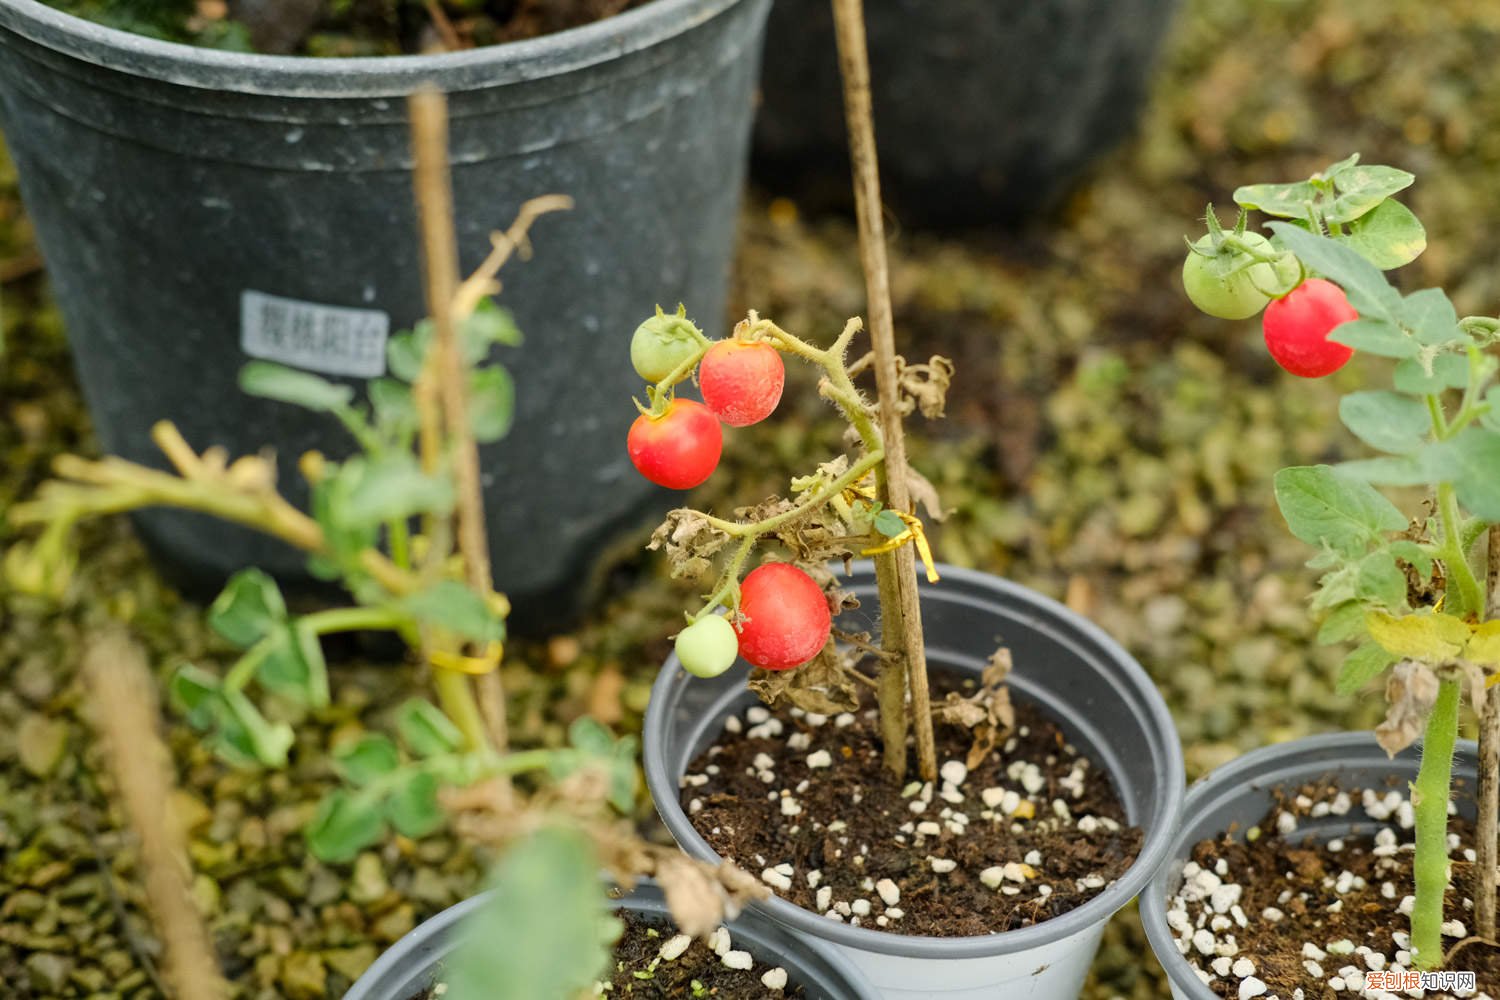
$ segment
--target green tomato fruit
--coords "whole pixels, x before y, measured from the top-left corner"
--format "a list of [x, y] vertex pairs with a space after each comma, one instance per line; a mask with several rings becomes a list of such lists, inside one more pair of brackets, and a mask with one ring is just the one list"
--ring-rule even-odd
[[715, 615], [709, 615], [688, 626], [679, 633], [675, 642], [675, 651], [682, 665], [689, 673], [702, 678], [712, 678], [724, 673], [738, 658], [738, 635], [726, 618]]
[[701, 334], [693, 324], [683, 316], [659, 313], [639, 325], [633, 336], [630, 350], [632, 366], [645, 381], [652, 383], [660, 382], [699, 351]]
[[[1283, 263], [1253, 262], [1243, 253], [1222, 249], [1211, 257], [1197, 251], [1213, 252], [1212, 237], [1205, 235], [1195, 245], [1196, 249], [1189, 252], [1183, 266], [1183, 284], [1190, 300], [1204, 313], [1223, 319], [1235, 320], [1249, 318], [1265, 307], [1270, 300], [1270, 293], [1286, 289], [1297, 277], [1297, 264], [1290, 257]], [[1246, 232], [1240, 238], [1245, 244], [1265, 253], [1277, 252], [1268, 240], [1258, 234]]]

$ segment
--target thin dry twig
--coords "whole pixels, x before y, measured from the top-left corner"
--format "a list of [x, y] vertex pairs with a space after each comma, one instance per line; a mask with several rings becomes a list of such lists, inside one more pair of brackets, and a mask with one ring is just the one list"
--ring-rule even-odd
[[[1500, 775], [1500, 685], [1488, 690], [1481, 709], [1479, 745], [1480, 757], [1480, 782], [1476, 841], [1475, 886], [1474, 890], [1476, 935], [1492, 940], [1496, 938], [1496, 919], [1497, 863], [1500, 859]], [[1486, 620], [1500, 619], [1500, 525], [1490, 527], [1488, 538]]]
[[[457, 511], [458, 538], [468, 584], [478, 593], [489, 596], [493, 587], [485, 521], [478, 448], [469, 425], [467, 384], [457, 340], [454, 305], [459, 286], [458, 256], [448, 158], [448, 123], [445, 97], [434, 90], [424, 90], [409, 98], [415, 160], [415, 180], [423, 241], [427, 300], [434, 327], [437, 385], [458, 488]], [[495, 750], [503, 752], [508, 742], [503, 689], [494, 671], [480, 676], [478, 684], [481, 710]]]
[[[900, 512], [911, 508], [904, 434], [900, 409], [901, 399], [872, 110], [869, 67], [862, 0], [832, 0], [853, 168], [861, 258], [867, 286], [868, 307], [885, 457], [878, 480], [883, 502]], [[905, 698], [909, 692], [920, 774], [924, 780], [936, 780], [937, 773], [924, 643], [912, 547], [906, 546], [876, 558], [882, 602], [889, 623], [882, 638], [886, 648], [903, 654], [901, 664], [883, 666], [882, 718], [893, 712], [906, 717]], [[893, 748], [887, 739], [886, 766], [900, 774], [905, 768], [904, 726], [901, 739]]]
[[139, 837], [142, 867], [151, 909], [166, 946], [165, 977], [178, 997], [193, 1000], [221, 1000], [228, 997], [228, 987], [217, 968], [210, 937], [190, 893], [185, 835], [171, 808], [173, 781], [167, 763], [167, 751], [156, 730], [159, 714], [151, 676], [140, 650], [120, 632], [112, 631], [93, 639], [84, 653], [83, 672], [92, 705], [92, 722], [97, 729], [129, 823]]

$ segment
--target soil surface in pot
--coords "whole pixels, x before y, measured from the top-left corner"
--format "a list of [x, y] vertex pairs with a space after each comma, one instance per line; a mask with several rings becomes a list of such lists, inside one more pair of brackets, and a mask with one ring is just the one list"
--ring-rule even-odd
[[[1408, 915], [1413, 902], [1413, 814], [1404, 790], [1389, 788], [1343, 791], [1323, 783], [1279, 794], [1279, 801], [1259, 826], [1239, 837], [1232, 834], [1195, 844], [1180, 891], [1168, 902], [1168, 922], [1181, 948], [1213, 991], [1223, 997], [1304, 998], [1422, 996], [1421, 991], [1385, 990], [1384, 974], [1412, 969]], [[1451, 954], [1442, 970], [1476, 972], [1478, 990], [1427, 990], [1426, 996], [1500, 997], [1500, 949], [1474, 940], [1457, 947], [1472, 934], [1472, 827], [1454, 819], [1449, 834], [1452, 879], [1444, 907], [1443, 948]], [[1383, 825], [1372, 835], [1326, 840], [1298, 829], [1302, 819], [1329, 816], [1367, 817]]]
[[357, 0], [336, 3], [313, 0], [209, 0], [152, 4], [121, 3], [116, 0], [45, 0], [52, 6], [87, 20], [150, 37], [225, 50], [328, 57], [393, 55], [437, 52], [492, 45], [551, 34], [610, 17], [650, 0], [489, 0], [480, 4], [457, 1], [423, 3], [419, 0]]
[[[806, 995], [802, 987], [790, 979], [786, 969], [737, 948], [731, 932], [722, 927], [706, 941], [679, 936], [669, 922], [630, 910], [616, 912], [625, 927], [614, 949], [614, 963], [604, 994], [612, 998], [629, 997], [638, 1000], [679, 1000], [683, 998], [713, 998], [717, 1000], [758, 1000], [769, 997], [801, 998]], [[437, 985], [412, 996], [409, 1000], [438, 1000]]]
[[[682, 781], [681, 803], [697, 830], [717, 852], [760, 876], [779, 896], [813, 912], [856, 926], [926, 937], [980, 936], [1032, 925], [1067, 912], [1101, 892], [1131, 865], [1143, 840], [1141, 830], [1129, 826], [1106, 772], [1071, 745], [1063, 728], [1034, 706], [1018, 702], [1014, 731], [972, 771], [963, 765], [973, 737], [961, 728], [938, 725], [936, 734], [941, 781], [894, 783], [881, 767], [882, 745], [873, 709], [826, 718], [791, 708], [774, 711], [758, 705], [726, 720], [726, 732], [693, 762]], [[967, 691], [974, 681], [934, 674], [935, 701], [949, 690]]]

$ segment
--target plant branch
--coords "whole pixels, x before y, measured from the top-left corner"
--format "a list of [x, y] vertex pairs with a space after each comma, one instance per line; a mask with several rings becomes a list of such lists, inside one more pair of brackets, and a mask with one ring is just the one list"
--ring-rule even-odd
[[1482, 614], [1484, 609], [1484, 597], [1462, 541], [1462, 521], [1453, 484], [1446, 482], [1438, 485], [1437, 497], [1443, 537], [1440, 551], [1448, 577], [1453, 585], [1448, 588], [1448, 613], [1460, 618]]
[[[457, 488], [457, 520], [459, 547], [468, 585], [486, 599], [493, 591], [477, 445], [471, 430], [467, 394], [468, 380], [458, 343], [454, 306], [459, 287], [457, 245], [447, 151], [448, 123], [445, 97], [434, 90], [423, 90], [409, 99], [415, 162], [414, 174], [424, 250], [426, 297], [435, 332], [434, 345], [437, 390]], [[485, 720], [495, 749], [503, 752], [507, 742], [503, 690], [492, 672], [479, 678]], [[508, 250], [494, 266], [496, 270], [509, 254]]]
[[83, 672], [93, 709], [91, 718], [103, 743], [125, 812], [139, 839], [142, 868], [152, 913], [167, 947], [164, 974], [177, 996], [205, 1000], [224, 1000], [230, 991], [215, 961], [212, 941], [192, 898], [187, 876], [190, 869], [183, 829], [171, 809], [173, 780], [167, 765], [167, 750], [156, 730], [158, 714], [150, 673], [140, 652], [122, 633], [108, 633], [91, 641], [84, 655]]
[[[866, 281], [872, 343], [876, 359], [876, 380], [886, 461], [876, 471], [882, 501], [901, 512], [911, 508], [895, 355], [893, 319], [880, 194], [867, 47], [862, 0], [832, 0], [853, 167], [861, 257]], [[904, 774], [908, 715], [905, 704], [896, 705], [897, 678], [902, 674], [911, 699], [910, 720], [915, 726], [919, 771], [924, 780], [936, 780], [937, 774], [920, 609], [916, 591], [915, 560], [910, 546], [876, 557], [884, 623], [882, 643], [887, 650], [901, 654], [901, 659], [881, 664], [883, 694], [880, 709], [886, 768], [899, 777]]]

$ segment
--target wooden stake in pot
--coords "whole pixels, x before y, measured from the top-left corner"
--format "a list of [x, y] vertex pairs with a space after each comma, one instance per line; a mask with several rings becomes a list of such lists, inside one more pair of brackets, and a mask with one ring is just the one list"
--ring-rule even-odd
[[[1500, 833], [1500, 685], [1488, 689], [1480, 712], [1479, 761], [1480, 784], [1477, 822], [1474, 896], [1477, 937], [1496, 941], [1496, 893], [1497, 837]], [[1489, 528], [1485, 620], [1500, 620], [1500, 524]]]
[[[861, 257], [865, 276], [885, 460], [876, 470], [881, 502], [901, 512], [911, 509], [894, 340], [893, 320], [873, 120], [869, 65], [862, 0], [832, 0], [852, 160]], [[935, 782], [937, 774], [924, 644], [912, 546], [905, 546], [875, 558], [883, 620], [882, 645], [895, 656], [881, 666], [879, 697], [887, 769], [901, 777], [906, 765], [906, 701], [909, 694], [921, 778]]]

